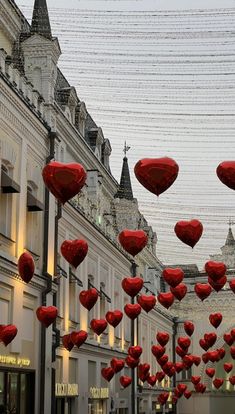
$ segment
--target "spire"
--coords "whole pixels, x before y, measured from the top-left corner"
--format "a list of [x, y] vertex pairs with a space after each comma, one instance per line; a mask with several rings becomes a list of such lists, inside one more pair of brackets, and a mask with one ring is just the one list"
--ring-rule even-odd
[[129, 169], [128, 160], [126, 156], [127, 151], [131, 148], [126, 145], [125, 141], [124, 152], [125, 156], [124, 156], [121, 176], [119, 189], [116, 194], [114, 198], [120, 198], [129, 200], [133, 200], [133, 195]]
[[46, 0], [35, 0], [32, 20], [31, 27], [31, 34], [38, 34], [47, 38], [51, 40], [52, 38], [50, 23]]
[[235, 246], [235, 241], [231, 227], [235, 223], [230, 220], [232, 219], [229, 219], [229, 228], [227, 238], [225, 244], [225, 246]]

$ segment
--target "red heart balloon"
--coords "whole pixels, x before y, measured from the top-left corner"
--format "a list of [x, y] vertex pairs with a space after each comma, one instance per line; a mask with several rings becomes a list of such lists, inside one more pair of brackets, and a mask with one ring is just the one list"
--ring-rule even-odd
[[161, 405], [165, 405], [169, 397], [169, 393], [167, 392], [163, 392], [165, 393], [161, 393], [158, 397], [158, 399], [157, 397], [158, 401]]
[[139, 363], [139, 358], [137, 359], [133, 358], [132, 356], [128, 355], [125, 359], [126, 365], [133, 369], [137, 367]]
[[186, 391], [187, 387], [187, 385], [185, 384], [179, 383], [177, 386], [177, 387], [180, 392], [180, 393], [184, 393]]
[[174, 230], [177, 237], [184, 243], [188, 245], [193, 248], [197, 243], [201, 237], [203, 232], [203, 227], [202, 223], [198, 220], [194, 219], [195, 220], [187, 221], [180, 221], [176, 223]]
[[221, 348], [216, 350], [218, 351], [221, 361], [223, 359], [226, 353], [225, 349], [223, 348]]
[[227, 281], [227, 277], [225, 276], [224, 276], [215, 282], [209, 277], [208, 278], [208, 282], [213, 288], [216, 292], [218, 292], [223, 288]]
[[220, 360], [220, 356], [218, 351], [216, 350], [212, 351], [209, 351], [207, 352], [209, 360], [212, 362], [218, 362]]
[[95, 333], [99, 336], [104, 332], [107, 327], [107, 321], [104, 319], [92, 319], [90, 323], [90, 326], [94, 333]]
[[235, 279], [233, 279], [229, 282], [230, 288], [235, 294]]
[[195, 366], [199, 366], [201, 362], [201, 357], [195, 355], [193, 356], [194, 358], [194, 364]]
[[200, 384], [201, 378], [200, 376], [192, 376], [191, 378], [191, 382], [195, 385], [197, 385], [199, 382]]
[[107, 380], [109, 383], [113, 377], [115, 373], [113, 369], [110, 367], [105, 367], [107, 368], [102, 368], [101, 373], [101, 374], [105, 380]]
[[204, 364], [208, 364], [206, 363], [210, 360], [209, 359], [207, 352], [202, 355], [202, 359], [204, 363]]
[[206, 368], [205, 372], [206, 372], [207, 375], [211, 378], [213, 378], [215, 374], [215, 369], [213, 368]]
[[184, 365], [183, 362], [177, 362], [173, 365], [175, 366], [175, 370], [178, 374], [179, 373], [184, 369]]
[[199, 343], [202, 349], [204, 349], [206, 352], [209, 348], [209, 345], [206, 341], [206, 340], [202, 338], [202, 339], [199, 340]]
[[156, 297], [153, 295], [145, 295], [141, 294], [143, 295], [138, 296], [137, 300], [139, 304], [142, 308], [143, 309], [148, 313], [149, 312], [155, 307], [156, 303]]
[[196, 391], [196, 392], [200, 393], [199, 392], [203, 394], [204, 393], [206, 389], [206, 385], [205, 385], [201, 383], [198, 384], [194, 386], [194, 387]]
[[175, 396], [173, 396], [172, 399], [172, 403], [176, 405], [178, 401], [178, 398]]
[[0, 342], [3, 342], [5, 346], [9, 345], [13, 340], [17, 334], [18, 330], [16, 326], [14, 325], [1, 325], [0, 334]]
[[71, 339], [71, 334], [66, 334], [68, 335], [65, 335], [62, 337], [62, 341], [64, 348], [68, 350], [69, 351], [71, 351], [73, 349], [74, 345]]
[[108, 323], [115, 328], [116, 327], [118, 326], [121, 321], [123, 317], [123, 313], [119, 310], [114, 310], [116, 311], [108, 311], [105, 316]]
[[170, 337], [168, 333], [161, 331], [163, 332], [158, 332], [156, 336], [156, 338], [159, 344], [164, 347], [168, 342]]
[[166, 282], [173, 288], [174, 288], [179, 285], [182, 281], [184, 277], [184, 273], [182, 269], [180, 268], [165, 268], [162, 275]]
[[231, 372], [233, 368], [233, 364], [231, 363], [224, 363], [223, 368], [224, 366], [224, 370], [228, 373]]
[[230, 351], [230, 353], [233, 359], [235, 359], [235, 346], [231, 346]]
[[216, 389], [218, 389], [223, 385], [224, 381], [222, 378], [215, 378], [213, 381], [213, 383]]
[[235, 161], [225, 161], [221, 163], [218, 166], [216, 171], [217, 175], [221, 182], [231, 189], [235, 190]]
[[61, 248], [61, 253], [66, 260], [70, 264], [75, 268], [77, 268], [82, 262], [85, 258], [87, 254], [88, 250], [88, 245], [86, 241], [84, 240], [66, 240], [62, 243]]
[[210, 313], [209, 318], [211, 325], [215, 327], [216, 328], [218, 328], [221, 323], [223, 318], [221, 313], [214, 313], [216, 314], [211, 314]]
[[235, 339], [235, 328], [233, 328], [230, 333], [233, 339]]
[[132, 382], [132, 378], [128, 376], [121, 376], [120, 379], [120, 384], [121, 384], [123, 388], [127, 388], [131, 383]]
[[146, 233], [142, 230], [133, 230], [125, 229], [120, 233], [118, 238], [120, 243], [124, 250], [130, 254], [130, 255], [135, 256], [142, 251], [147, 244], [148, 240], [148, 237]]
[[145, 374], [147, 374], [148, 373], [150, 369], [150, 365], [147, 363], [142, 363], [144, 364], [139, 364], [139, 372]]
[[71, 334], [71, 340], [73, 344], [74, 345], [75, 345], [79, 348], [86, 340], [88, 336], [87, 332], [83, 330], [79, 331], [73, 331]]
[[172, 362], [168, 361], [162, 368], [164, 372], [165, 372], [168, 377], [172, 377], [175, 373], [175, 371], [174, 364]]
[[168, 355], [165, 354], [161, 356], [161, 357], [157, 359], [158, 364], [162, 367], [165, 366], [165, 365], [168, 361], [169, 358]]
[[164, 355], [165, 351], [165, 347], [164, 347], [160, 345], [153, 345], [151, 349], [152, 353], [155, 357], [159, 359], [160, 358]]
[[25, 252], [19, 257], [18, 262], [18, 268], [19, 274], [22, 279], [25, 283], [29, 283], [31, 280], [34, 274], [35, 268], [35, 264], [33, 258], [31, 254], [27, 252]]
[[187, 369], [191, 368], [194, 362], [194, 358], [193, 355], [185, 355], [183, 358], [184, 365], [186, 369]]
[[191, 342], [190, 338], [186, 337], [179, 337], [177, 341], [179, 346], [184, 350], [188, 349], [191, 343]]
[[132, 358], [137, 359], [141, 356], [142, 352], [143, 352], [142, 347], [141, 347], [137, 345], [138, 346], [133, 346], [129, 347], [128, 352], [128, 353]]
[[131, 278], [124, 278], [122, 281], [122, 287], [125, 292], [130, 296], [133, 298], [134, 297], [139, 293], [143, 286], [144, 281], [143, 280], [143, 279], [139, 277], [135, 277]]
[[187, 399], [191, 398], [192, 394], [193, 393], [189, 391], [185, 391], [184, 394], [185, 398]]
[[136, 319], [141, 312], [141, 306], [138, 304], [126, 304], [124, 308], [124, 310], [127, 316], [132, 320]]
[[225, 264], [221, 262], [208, 261], [205, 265], [205, 270], [210, 278], [215, 282], [220, 279], [225, 275], [227, 269]]
[[149, 376], [147, 379], [148, 384], [152, 386], [152, 387], [155, 386], [157, 379], [156, 375], [151, 375], [153, 376]]
[[117, 373], [121, 371], [124, 367], [125, 365], [125, 361], [121, 359], [115, 358], [112, 359], [110, 364], [115, 373]]
[[199, 298], [203, 301], [211, 295], [212, 290], [211, 286], [207, 284], [197, 283], [196, 284], [194, 288], [195, 292]]
[[217, 339], [217, 335], [213, 332], [211, 333], [206, 333], [204, 334], [204, 338], [209, 347], [212, 347], [215, 343]]
[[180, 283], [177, 287], [174, 288], [170, 287], [171, 292], [174, 296], [174, 297], [180, 301], [184, 298], [187, 292], [187, 287], [184, 283]]
[[82, 165], [75, 163], [69, 164], [65, 164], [57, 162], [51, 162], [43, 168], [42, 174], [44, 182], [46, 186], [53, 195], [63, 204], [78, 194], [83, 187], [86, 181], [87, 175]]
[[46, 328], [50, 326], [50, 325], [54, 323], [58, 315], [58, 309], [54, 306], [50, 306], [46, 307], [47, 306], [41, 306], [36, 310], [36, 314], [38, 319]]
[[173, 184], [176, 179], [178, 175], [179, 167], [177, 163], [173, 159], [166, 157], [161, 158], [149, 158], [143, 159], [138, 161], [134, 168], [134, 172], [137, 179], [147, 190], [153, 193], [158, 196], [169, 188]]
[[230, 333], [225, 333], [227, 334], [224, 334], [223, 338], [226, 343], [230, 346], [233, 344], [234, 340]]
[[170, 292], [166, 292], [168, 293], [159, 293], [157, 298], [158, 298], [159, 303], [167, 309], [169, 309], [172, 304], [173, 304], [174, 300], [174, 295]]
[[162, 381], [165, 377], [165, 373], [162, 371], [160, 371], [156, 373], [157, 380], [159, 383], [162, 382]]
[[149, 372], [147, 373], [143, 373], [139, 372], [138, 376], [141, 381], [144, 382], [148, 380], [146, 379], [150, 376]]
[[229, 380], [232, 385], [235, 385], [235, 375], [231, 377], [230, 376]]
[[187, 335], [191, 337], [193, 335], [194, 331], [195, 328], [193, 323], [190, 321], [185, 321], [184, 324], [184, 329]]
[[176, 346], [176, 351], [177, 355], [181, 356], [179, 357], [183, 357], [187, 354], [187, 350], [184, 350], [178, 346]]
[[97, 291], [95, 288], [91, 288], [87, 290], [85, 290], [80, 292], [79, 297], [80, 303], [89, 311], [91, 310], [97, 301], [99, 296]]

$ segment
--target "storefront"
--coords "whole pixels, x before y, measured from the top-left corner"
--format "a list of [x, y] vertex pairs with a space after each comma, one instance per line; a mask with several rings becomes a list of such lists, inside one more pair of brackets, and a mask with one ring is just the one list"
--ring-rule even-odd
[[78, 384], [72, 384], [56, 383], [56, 392], [55, 390], [56, 398], [56, 414], [75, 414], [76, 406], [76, 400], [78, 397]]
[[0, 412], [5, 414], [9, 413], [14, 414], [34, 414], [34, 393], [35, 373], [33, 372], [18, 369], [18, 370], [11, 368], [4, 368], [0, 367]]
[[109, 388], [102, 388], [90, 387], [89, 393], [88, 404], [88, 414], [108, 414], [107, 409], [107, 401], [109, 398]]

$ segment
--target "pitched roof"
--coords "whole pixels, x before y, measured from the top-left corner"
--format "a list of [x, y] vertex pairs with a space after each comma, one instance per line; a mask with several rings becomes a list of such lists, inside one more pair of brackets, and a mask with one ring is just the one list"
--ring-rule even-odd
[[121, 176], [119, 189], [118, 190], [115, 196], [115, 198], [119, 198], [129, 200], [133, 200], [133, 195], [131, 182], [129, 169], [128, 160], [126, 156], [123, 159], [123, 163]]
[[231, 227], [229, 227], [228, 234], [226, 239], [225, 246], [235, 246], [235, 241], [232, 231]]
[[35, 0], [33, 12], [33, 14], [31, 26], [31, 34], [38, 34], [47, 38], [51, 40], [52, 36], [50, 22], [47, 6], [47, 4], [46, 0]]

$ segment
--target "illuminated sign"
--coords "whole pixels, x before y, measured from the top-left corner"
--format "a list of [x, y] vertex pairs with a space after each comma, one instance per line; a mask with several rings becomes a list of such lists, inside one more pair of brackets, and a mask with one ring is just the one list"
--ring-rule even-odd
[[78, 384], [72, 384], [56, 383], [55, 395], [59, 397], [68, 396], [78, 396]]
[[0, 363], [3, 364], [10, 365], [14, 365], [20, 367], [29, 367], [31, 363], [30, 359], [18, 357], [13, 356], [9, 355], [0, 355]]
[[91, 387], [90, 390], [90, 398], [95, 399], [108, 399], [109, 397], [109, 388], [101, 388]]

